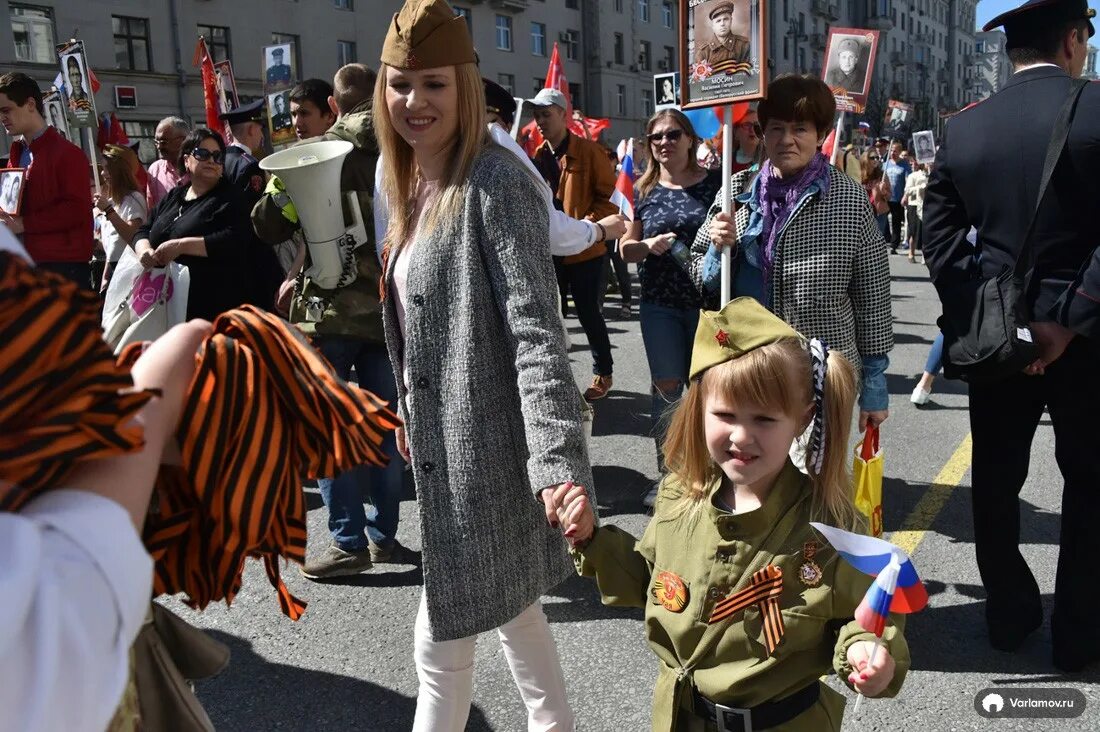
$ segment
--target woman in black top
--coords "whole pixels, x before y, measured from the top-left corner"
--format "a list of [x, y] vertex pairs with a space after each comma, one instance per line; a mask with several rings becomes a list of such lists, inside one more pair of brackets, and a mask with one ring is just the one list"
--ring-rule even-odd
[[[677, 110], [663, 110], [651, 118], [647, 125], [647, 141], [650, 165], [638, 183], [636, 215], [621, 244], [622, 256], [625, 262], [638, 262], [641, 287], [641, 331], [651, 374], [652, 415], [653, 433], [657, 443], [658, 467], [664, 472], [661, 448], [665, 425], [661, 419], [666, 409], [678, 400], [687, 381], [692, 350], [701, 301], [689, 274], [691, 245], [711, 203], [722, 185], [719, 172], [709, 172], [698, 164], [695, 154], [700, 142], [688, 118]], [[646, 497], [646, 506], [656, 495], [656, 482]]]
[[175, 260], [188, 267], [190, 278], [187, 312], [187, 319], [201, 318], [209, 320], [248, 301], [250, 293], [250, 274], [246, 265], [247, 246], [251, 233], [247, 208], [238, 193], [223, 175], [225, 145], [220, 135], [206, 128], [197, 128], [188, 135], [181, 148], [179, 168], [190, 176], [190, 185], [177, 186], [160, 201], [151, 214], [150, 221], [137, 232], [134, 248], [144, 267], [162, 267]]

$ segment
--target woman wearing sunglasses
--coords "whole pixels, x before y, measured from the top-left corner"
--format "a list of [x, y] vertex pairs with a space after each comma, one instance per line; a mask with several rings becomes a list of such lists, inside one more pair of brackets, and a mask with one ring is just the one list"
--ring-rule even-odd
[[[711, 203], [721, 186], [721, 171], [707, 171], [698, 164], [695, 153], [700, 142], [688, 118], [678, 110], [669, 109], [657, 113], [647, 123], [647, 137], [650, 165], [638, 183], [636, 215], [621, 244], [624, 262], [637, 262], [641, 287], [640, 321], [643, 340], [651, 375], [651, 421], [657, 448], [658, 469], [664, 472], [661, 448], [665, 425], [661, 418], [667, 408], [678, 400], [687, 381], [693, 342], [702, 301], [692, 282], [690, 274], [690, 247]], [[650, 488], [642, 502], [649, 508], [655, 499], [659, 479]]]
[[149, 221], [135, 235], [134, 248], [144, 267], [163, 267], [174, 260], [188, 267], [190, 279], [187, 312], [187, 319], [201, 318], [208, 320], [247, 301], [250, 293], [250, 273], [246, 265], [247, 243], [252, 235], [246, 206], [238, 192], [223, 175], [225, 145], [220, 135], [206, 128], [197, 128], [188, 135], [182, 145], [178, 166], [181, 173], [190, 177], [190, 184], [178, 186], [167, 193], [156, 206]]

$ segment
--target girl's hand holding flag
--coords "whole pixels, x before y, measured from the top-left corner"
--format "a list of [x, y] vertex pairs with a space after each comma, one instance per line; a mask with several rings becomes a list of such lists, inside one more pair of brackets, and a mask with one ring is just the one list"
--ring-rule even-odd
[[895, 663], [887, 648], [871, 641], [857, 641], [849, 646], [846, 654], [848, 663], [855, 670], [848, 676], [848, 682], [861, 694], [868, 697], [875, 697], [882, 693], [892, 680], [895, 672]]

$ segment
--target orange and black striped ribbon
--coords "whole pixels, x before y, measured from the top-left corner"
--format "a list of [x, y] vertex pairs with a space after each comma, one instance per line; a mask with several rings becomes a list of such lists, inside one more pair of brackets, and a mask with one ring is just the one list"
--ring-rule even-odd
[[716, 75], [720, 73], [731, 74], [742, 72], [750, 72], [753, 68], [751, 63], [745, 62], [737, 62], [733, 60], [716, 63], [713, 67], [713, 74]]
[[753, 574], [749, 586], [718, 602], [715, 606], [708, 622], [713, 624], [753, 605], [759, 605], [762, 614], [766, 649], [770, 655], [782, 639], [784, 632], [784, 626], [780, 610], [779, 597], [782, 591], [782, 569], [773, 565], [769, 565]]

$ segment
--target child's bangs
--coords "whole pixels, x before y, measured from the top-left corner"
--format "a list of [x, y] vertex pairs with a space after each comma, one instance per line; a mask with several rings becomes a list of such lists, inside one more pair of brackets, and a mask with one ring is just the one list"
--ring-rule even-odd
[[703, 376], [703, 386], [706, 393], [720, 395], [728, 402], [751, 405], [766, 410], [774, 410], [796, 417], [803, 413], [809, 401], [809, 357], [797, 339], [790, 338], [756, 349], [744, 355], [710, 368]]

